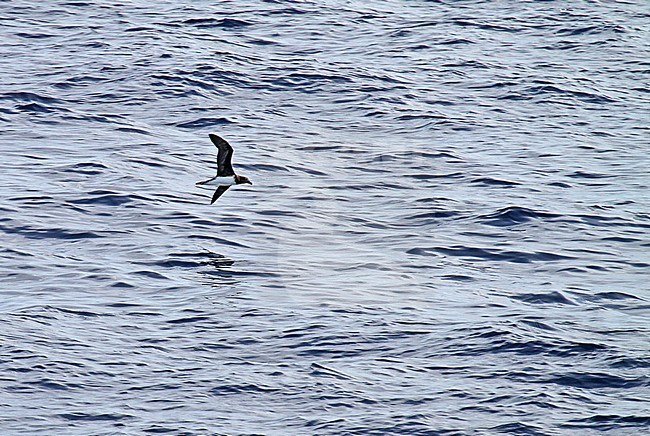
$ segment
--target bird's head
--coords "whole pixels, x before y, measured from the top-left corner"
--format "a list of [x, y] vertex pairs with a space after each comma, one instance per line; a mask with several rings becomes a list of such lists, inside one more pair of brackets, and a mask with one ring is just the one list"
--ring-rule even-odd
[[252, 182], [247, 177], [243, 176], [237, 176], [235, 180], [236, 182], [236, 184], [248, 184], [252, 185]]

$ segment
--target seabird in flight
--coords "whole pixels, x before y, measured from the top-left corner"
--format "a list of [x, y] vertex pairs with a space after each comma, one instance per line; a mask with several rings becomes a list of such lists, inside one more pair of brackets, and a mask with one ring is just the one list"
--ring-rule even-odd
[[234, 173], [231, 162], [233, 150], [229, 143], [220, 137], [214, 134], [209, 134], [210, 139], [218, 149], [218, 156], [217, 158], [218, 168], [216, 176], [210, 179], [200, 182], [195, 185], [200, 187], [207, 186], [215, 186], [217, 187], [212, 197], [211, 204], [213, 204], [221, 195], [227, 191], [230, 186], [241, 184], [253, 184], [247, 177], [238, 175]]

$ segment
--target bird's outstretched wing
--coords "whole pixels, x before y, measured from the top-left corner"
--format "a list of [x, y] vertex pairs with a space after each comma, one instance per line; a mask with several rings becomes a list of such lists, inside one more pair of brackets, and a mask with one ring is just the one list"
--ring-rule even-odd
[[220, 185], [215, 191], [212, 197], [211, 203], [209, 204], [212, 204], [224, 193], [229, 189], [230, 185]]
[[208, 134], [211, 140], [218, 149], [218, 155], [217, 159], [218, 163], [218, 167], [217, 176], [222, 177], [231, 176], [235, 174], [233, 170], [231, 162], [232, 158], [233, 150], [229, 143], [220, 137], [214, 134]]

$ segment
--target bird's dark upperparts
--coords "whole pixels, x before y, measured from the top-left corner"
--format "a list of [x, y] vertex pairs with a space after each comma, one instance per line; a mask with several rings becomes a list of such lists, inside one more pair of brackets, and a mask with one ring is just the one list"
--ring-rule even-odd
[[211, 203], [212, 204], [233, 185], [246, 184], [253, 184], [247, 177], [235, 174], [231, 164], [232, 158], [233, 150], [229, 143], [222, 138], [214, 134], [208, 135], [218, 150], [217, 161], [218, 167], [216, 175], [210, 179], [196, 183], [198, 187], [209, 186], [217, 186], [212, 198]]

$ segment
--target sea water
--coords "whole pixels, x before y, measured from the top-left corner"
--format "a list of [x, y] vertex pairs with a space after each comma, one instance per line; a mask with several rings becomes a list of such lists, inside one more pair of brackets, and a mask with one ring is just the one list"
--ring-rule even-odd
[[[250, 434], [295, 435], [641, 434], [650, 427], [650, 294], [648, 105], [650, 16], [647, 1], [486, 2], [482, 1], [283, 1], [193, 2], [23, 1], [0, 2], [0, 433], [32, 435]], [[216, 173], [216, 150], [207, 136], [213, 131], [234, 146], [233, 168], [256, 184], [233, 187], [211, 206], [211, 194], [194, 186]]]

